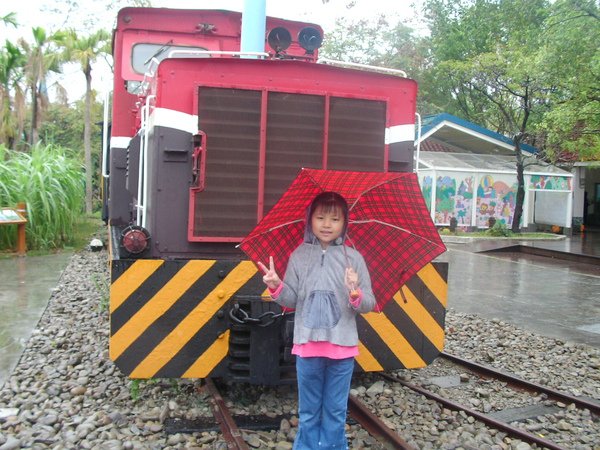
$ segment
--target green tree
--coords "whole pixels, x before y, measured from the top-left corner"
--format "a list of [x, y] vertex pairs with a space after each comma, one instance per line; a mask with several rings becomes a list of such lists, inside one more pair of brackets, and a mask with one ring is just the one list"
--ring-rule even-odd
[[[320, 51], [320, 56], [336, 60], [402, 70], [411, 78], [421, 80], [427, 68], [428, 58], [428, 42], [426, 38], [417, 35], [414, 29], [382, 14], [372, 19], [365, 19], [351, 20], [344, 18], [338, 18], [334, 28], [326, 34], [324, 44]], [[419, 100], [421, 104], [425, 98], [419, 91]]]
[[6, 25], [12, 25], [13, 27], [17, 27], [18, 23], [16, 19], [16, 13], [12, 12], [0, 17], [0, 21], [4, 23]]
[[555, 159], [559, 159], [562, 153], [566, 152], [584, 160], [600, 160], [600, 10], [597, 0], [561, 0], [552, 4], [551, 13], [547, 20], [544, 46], [540, 48], [540, 64], [556, 76], [557, 90], [553, 106], [544, 117], [539, 128], [540, 138]]
[[92, 198], [93, 194], [92, 181], [92, 175], [93, 169], [92, 165], [91, 138], [92, 127], [91, 120], [92, 98], [92, 63], [102, 54], [110, 53], [110, 36], [105, 30], [100, 30], [90, 35], [79, 37], [74, 30], [70, 30], [67, 34], [66, 38], [63, 42], [65, 50], [65, 59], [69, 61], [78, 62], [86, 80], [85, 103], [84, 130], [84, 147], [86, 179], [86, 213], [92, 213]]
[[[13, 147], [16, 137], [20, 135], [19, 131], [22, 131], [24, 120], [24, 105], [23, 92], [19, 83], [22, 77], [22, 72], [24, 63], [22, 55], [18, 47], [7, 39], [4, 46], [0, 51], [0, 144], [5, 143], [9, 148]], [[10, 12], [0, 18], [0, 23], [7, 26], [17, 27], [16, 13]]]
[[24, 56], [17, 46], [7, 40], [5, 46], [0, 51], [0, 143], [4, 143], [7, 147], [12, 149], [20, 138], [23, 132], [25, 117], [25, 96], [21, 84], [25, 60]]
[[29, 44], [25, 39], [20, 39], [19, 43], [25, 55], [26, 59], [25, 73], [28, 87], [31, 97], [31, 128], [29, 138], [29, 143], [34, 145], [38, 140], [38, 130], [42, 120], [43, 114], [48, 102], [46, 79], [49, 72], [60, 72], [60, 54], [57, 50], [54, 44], [62, 39], [62, 34], [59, 32], [49, 36], [42, 27], [32, 27], [33, 40], [33, 44]]
[[[52, 145], [71, 150], [80, 157], [82, 169], [84, 166], [84, 155], [82, 144], [84, 131], [85, 97], [71, 105], [57, 102], [50, 104], [46, 114], [46, 119], [40, 128], [40, 139], [46, 145]], [[94, 90], [93, 92], [91, 122], [92, 173], [96, 174], [100, 173], [102, 137], [103, 103], [96, 101]], [[99, 193], [98, 178], [92, 177], [94, 203], [98, 200]]]
[[556, 92], [556, 80], [540, 62], [539, 50], [543, 43], [546, 21], [550, 14], [549, 3], [545, 0], [481, 0], [477, 2], [430, 0], [426, 2], [432, 33], [433, 54], [435, 58], [432, 79], [437, 80], [447, 88], [447, 93], [438, 90], [438, 97], [455, 108], [459, 115], [512, 138], [516, 157], [517, 191], [512, 231], [519, 232], [524, 200], [524, 172], [527, 162], [522, 150], [522, 143], [535, 144], [536, 128], [551, 106]]
[[413, 29], [399, 22], [394, 22], [383, 14], [373, 19], [359, 19], [354, 21], [343, 18], [338, 18], [334, 29], [328, 32], [320, 54], [328, 58], [358, 63], [398, 69], [410, 72], [412, 76], [421, 70], [423, 58], [423, 50], [420, 45], [421, 39], [416, 37]]

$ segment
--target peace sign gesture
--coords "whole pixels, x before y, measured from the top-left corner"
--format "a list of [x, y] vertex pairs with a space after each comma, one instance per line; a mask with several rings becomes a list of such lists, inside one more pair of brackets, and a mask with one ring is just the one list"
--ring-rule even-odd
[[275, 270], [273, 257], [270, 255], [269, 262], [269, 269], [262, 263], [258, 261], [258, 265], [264, 274], [263, 278], [263, 282], [267, 285], [268, 288], [275, 290], [281, 285], [281, 281], [278, 275]]

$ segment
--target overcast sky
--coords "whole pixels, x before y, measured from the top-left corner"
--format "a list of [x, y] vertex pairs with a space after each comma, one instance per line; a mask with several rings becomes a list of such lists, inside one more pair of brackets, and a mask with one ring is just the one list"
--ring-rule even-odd
[[[381, 14], [399, 17], [405, 20], [409, 20], [415, 16], [411, 7], [411, 3], [421, 3], [422, 0], [330, 0], [324, 4], [322, 0], [302, 0], [298, 1], [280, 0], [266, 0], [266, 9], [268, 15], [294, 20], [303, 20], [317, 22], [326, 29], [334, 24], [336, 17], [369, 17]], [[52, 9], [65, 9], [63, 0], [1, 0], [0, 5], [0, 17], [9, 12], [16, 12], [19, 22], [28, 27], [35, 26], [43, 26], [50, 29], [54, 26], [61, 26], [65, 18], [65, 14], [57, 15], [51, 13]], [[225, 9], [243, 11], [245, 0], [153, 0], [152, 4], [157, 7], [200, 9]], [[109, 22], [109, 29], [116, 14], [106, 12], [106, 5], [114, 2], [97, 0], [79, 0], [80, 5], [86, 5], [81, 9], [84, 14], [89, 15], [93, 14]]]
[[[266, 11], [267, 15], [293, 20], [312, 22], [321, 25], [326, 33], [333, 27], [337, 18], [344, 17], [351, 19], [374, 17], [383, 13], [391, 19], [397, 18], [407, 25], [419, 29], [419, 23], [411, 6], [412, 2], [420, 4], [421, 0], [330, 0], [324, 4], [322, 0], [266, 0]], [[91, 17], [98, 18], [97, 23], [104, 23], [103, 28], [109, 30], [113, 28], [116, 12], [106, 13], [106, 5], [113, 2], [98, 0], [80, 0], [81, 10], [68, 16], [52, 12], [58, 9], [65, 9], [63, 0], [0, 0], [0, 16], [4, 16], [10, 12], [17, 12], [17, 20], [21, 26], [18, 30], [0, 25], [0, 46], [7, 39], [15, 42], [17, 37], [24, 37], [31, 42], [31, 27], [40, 26], [49, 31], [67, 27], [77, 27]], [[201, 9], [225, 9], [243, 12], [245, 0], [153, 0], [152, 5], [158, 7]], [[77, 66], [64, 68], [65, 75], [56, 80], [69, 86], [69, 99], [73, 101], [81, 97], [84, 91], [84, 79]], [[111, 84], [111, 77], [106, 68], [99, 62], [93, 72], [93, 84], [95, 89], [103, 91]]]

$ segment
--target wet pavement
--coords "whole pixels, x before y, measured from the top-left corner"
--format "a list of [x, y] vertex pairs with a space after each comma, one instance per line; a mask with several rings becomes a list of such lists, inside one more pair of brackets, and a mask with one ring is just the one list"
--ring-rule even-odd
[[[600, 233], [594, 232], [559, 240], [505, 241], [496, 240], [461, 243], [447, 243], [448, 251], [442, 257], [449, 265], [448, 307], [460, 312], [474, 314], [487, 318], [497, 318], [539, 334], [563, 340], [600, 347]], [[496, 251], [511, 246], [521, 247], [511, 251]], [[532, 248], [541, 250], [531, 254]]]
[[[600, 232], [588, 232], [584, 234], [558, 240], [489, 240], [459, 243], [447, 243], [448, 251], [438, 259], [449, 261], [448, 307], [458, 312], [475, 314], [485, 318], [497, 318], [539, 334], [567, 341], [600, 347]], [[0, 326], [0, 385], [2, 385], [17, 363], [24, 346], [44, 311], [53, 289], [57, 286], [62, 272], [68, 263], [71, 253], [62, 253], [57, 255], [14, 258], [0, 261], [0, 306], [3, 316]], [[525, 253], [522, 249], [538, 249], [544, 256]]]
[[57, 286], [61, 273], [67, 265], [72, 253], [65, 252], [53, 255], [16, 257], [8, 259], [0, 259], [0, 311], [2, 311], [2, 320], [0, 320], [0, 387], [4, 382], [16, 365], [31, 333], [36, 326], [47, 304], [53, 289]]

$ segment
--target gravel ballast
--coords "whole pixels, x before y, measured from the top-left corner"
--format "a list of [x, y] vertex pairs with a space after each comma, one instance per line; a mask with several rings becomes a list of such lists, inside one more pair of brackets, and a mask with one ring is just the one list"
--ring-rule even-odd
[[[109, 324], [108, 319], [108, 257], [106, 252], [83, 251], [74, 255], [61, 277], [37, 326], [34, 330], [18, 363], [0, 391], [0, 450], [24, 448], [39, 449], [203, 449], [227, 448], [218, 432], [166, 434], [164, 420], [170, 417], [193, 419], [211, 415], [211, 407], [197, 380], [156, 380], [133, 382], [122, 375], [108, 357]], [[449, 310], [446, 319], [446, 352], [514, 373], [522, 378], [579, 396], [600, 399], [600, 350], [585, 345], [568, 343], [530, 333], [499, 320], [487, 320]], [[368, 375], [354, 378], [353, 393], [365, 402], [406, 440], [419, 449], [505, 449], [526, 450], [534, 447], [490, 429], [468, 417], [449, 411], [417, 394]], [[291, 449], [297, 423], [295, 387], [230, 386], [229, 404], [235, 414], [287, 415], [292, 419], [282, 421], [279, 432], [243, 432], [250, 448]], [[520, 424], [531, 432], [554, 431], [565, 448], [580, 450], [600, 450], [599, 418], [563, 404], [560, 412], [549, 418], [540, 417]], [[476, 392], [455, 390], [451, 394], [456, 400], [487, 412], [525, 405], [532, 401], [512, 400], [503, 383], [490, 383]], [[448, 375], [448, 365], [439, 359], [426, 369], [397, 372], [404, 379], [425, 384], [425, 380]], [[349, 426], [348, 431], [350, 448], [382, 448], [358, 426]]]

